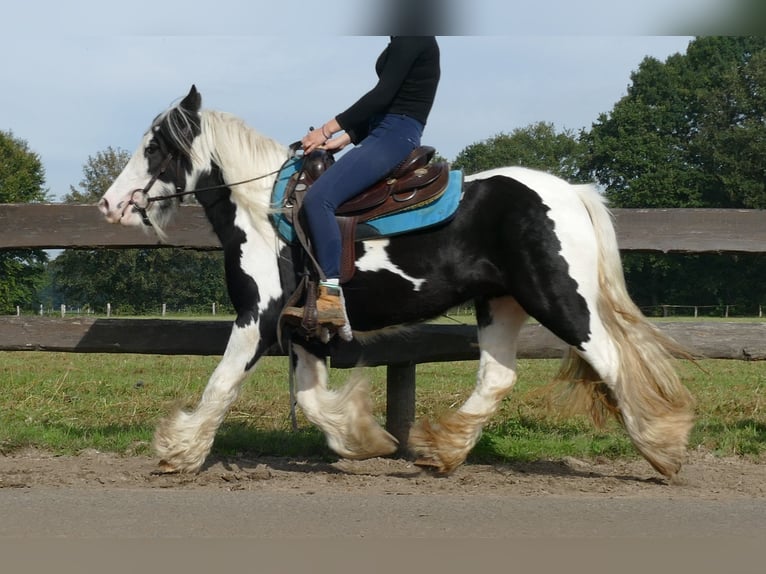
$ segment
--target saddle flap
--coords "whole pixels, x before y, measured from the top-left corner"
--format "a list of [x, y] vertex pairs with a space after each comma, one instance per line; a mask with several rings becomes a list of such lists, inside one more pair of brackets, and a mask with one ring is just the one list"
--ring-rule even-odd
[[396, 181], [388, 179], [381, 181], [359, 194], [348, 200], [336, 209], [336, 215], [347, 215], [375, 208], [387, 200], [391, 192], [391, 185]]

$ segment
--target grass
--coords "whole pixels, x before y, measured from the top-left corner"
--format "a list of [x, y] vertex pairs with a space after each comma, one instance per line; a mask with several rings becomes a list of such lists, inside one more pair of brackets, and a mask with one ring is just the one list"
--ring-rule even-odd
[[[0, 352], [0, 451], [7, 452], [30, 446], [61, 453], [74, 453], [88, 448], [130, 454], [147, 454], [156, 422], [180, 404], [193, 406], [220, 358], [214, 357], [86, 354], [26, 352]], [[615, 424], [597, 431], [584, 416], [563, 416], [550, 402], [549, 384], [559, 363], [554, 360], [522, 360], [519, 364], [520, 381], [485, 430], [469, 460], [479, 462], [571, 457], [637, 457], [624, 431]], [[766, 389], [766, 362], [701, 361], [701, 369], [681, 360], [677, 363], [681, 376], [697, 400], [697, 420], [689, 446], [724, 456], [762, 457], [766, 451], [766, 418], [764, 400]], [[291, 430], [287, 365], [284, 357], [266, 357], [259, 364], [217, 435], [214, 451], [226, 454], [272, 455], [333, 458], [320, 433], [298, 413], [298, 432]], [[477, 361], [418, 365], [416, 417], [433, 417], [460, 405], [473, 390]], [[371, 384], [375, 414], [383, 422], [385, 409], [385, 367], [365, 370]], [[330, 386], [339, 386], [350, 373], [344, 370], [331, 370]]]

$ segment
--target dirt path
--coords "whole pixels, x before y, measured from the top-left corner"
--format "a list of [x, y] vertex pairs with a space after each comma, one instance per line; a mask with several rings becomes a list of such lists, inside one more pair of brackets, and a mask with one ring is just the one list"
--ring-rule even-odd
[[61, 572], [67, 562], [76, 572], [222, 572], [232, 569], [269, 573], [357, 571], [362, 563], [365, 572], [436, 572], [507, 571], [595, 573], [682, 572], [706, 574], [763, 572], [763, 543], [766, 538], [766, 463], [722, 458], [692, 452], [680, 485], [667, 485], [644, 461], [546, 461], [500, 465], [464, 465], [448, 478], [438, 478], [402, 459], [374, 459], [366, 461], [309, 462], [283, 458], [232, 458], [212, 460], [198, 475], [155, 475], [156, 459], [88, 452], [72, 457], [29, 451], [0, 457], [0, 564], [10, 572]]
[[61, 456], [30, 450], [0, 457], [0, 488], [75, 487], [79, 488], [146, 489], [158, 488], [224, 490], [256, 490], [260, 492], [286, 492], [338, 494], [428, 494], [530, 496], [582, 496], [597, 495], [655, 499], [687, 497], [712, 500], [739, 498], [766, 499], [766, 463], [749, 461], [739, 458], [717, 458], [709, 454], [692, 453], [682, 471], [680, 484], [670, 485], [643, 460], [628, 461], [584, 460], [571, 459], [502, 465], [463, 465], [448, 477], [437, 477], [415, 466], [408, 460], [379, 458], [363, 461], [309, 462], [284, 458], [220, 458], [211, 460], [197, 475], [163, 475], [155, 473], [156, 460], [148, 457], [123, 457], [112, 454], [87, 451], [78, 456]]

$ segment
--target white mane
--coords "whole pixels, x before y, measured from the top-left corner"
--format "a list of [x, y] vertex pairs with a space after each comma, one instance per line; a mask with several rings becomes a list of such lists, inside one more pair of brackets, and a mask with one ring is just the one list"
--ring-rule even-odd
[[204, 165], [198, 167], [209, 168], [210, 160], [219, 166], [225, 183], [230, 184], [262, 176], [264, 177], [248, 183], [231, 187], [232, 200], [250, 214], [253, 224], [261, 231], [266, 231], [261, 225], [269, 225], [267, 218], [270, 208], [270, 196], [276, 177], [275, 173], [289, 156], [287, 147], [257, 132], [236, 116], [222, 112], [203, 110], [201, 114], [201, 136], [195, 139], [192, 157], [196, 166], [201, 161]]

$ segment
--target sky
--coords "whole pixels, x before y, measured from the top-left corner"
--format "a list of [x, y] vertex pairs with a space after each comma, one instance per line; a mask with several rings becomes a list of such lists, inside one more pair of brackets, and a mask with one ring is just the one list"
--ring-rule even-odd
[[[194, 83], [202, 94], [204, 107], [236, 114], [261, 133], [287, 144], [300, 138], [310, 126], [318, 126], [349, 106], [375, 84], [374, 61], [389, 39], [363, 34], [384, 32], [385, 12], [399, 0], [331, 0], [288, 3], [262, 0], [172, 1], [132, 0], [126, 4], [87, 0], [26, 0], [3, 8], [4, 31], [0, 38], [0, 129], [26, 141], [42, 160], [51, 197], [57, 202], [82, 179], [85, 161], [109, 146], [133, 151], [154, 117], [180, 99]], [[446, 10], [447, 15], [426, 25], [423, 33], [437, 33], [441, 51], [442, 79], [422, 141], [450, 160], [468, 145], [541, 121], [552, 122], [558, 130], [589, 128], [601, 113], [608, 113], [630, 85], [630, 75], [647, 55], [663, 61], [671, 54], [684, 53], [695, 31], [674, 23], [680, 16], [669, 16], [667, 0], [645, 0], [639, 12], [632, 1], [619, 10], [620, 0], [584, 0], [581, 4], [560, 0], [538, 0], [533, 9], [511, 0], [421, 0]], [[718, 0], [677, 0], [685, 6], [713, 6]]]

